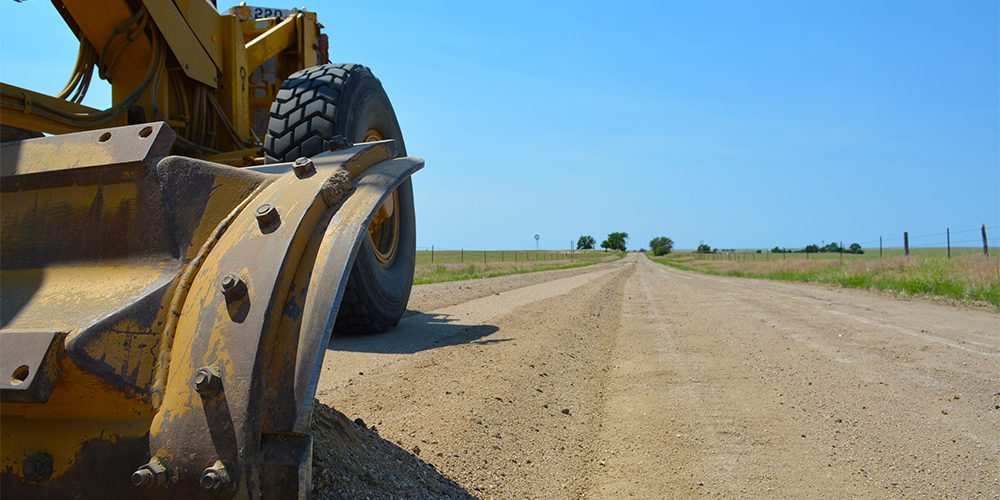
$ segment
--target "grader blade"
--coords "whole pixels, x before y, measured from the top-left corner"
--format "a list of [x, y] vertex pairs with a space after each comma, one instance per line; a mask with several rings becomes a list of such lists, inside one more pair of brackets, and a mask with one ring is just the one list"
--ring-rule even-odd
[[2, 225], [0, 320], [0, 492], [4, 498], [84, 498], [120, 495], [125, 498], [285, 498], [309, 496], [311, 463], [310, 414], [324, 351], [356, 256], [381, 205], [424, 164], [419, 158], [399, 157], [394, 140], [364, 143], [287, 163], [239, 168], [168, 154], [175, 138], [171, 128], [160, 122], [4, 143], [0, 155], [0, 201]]

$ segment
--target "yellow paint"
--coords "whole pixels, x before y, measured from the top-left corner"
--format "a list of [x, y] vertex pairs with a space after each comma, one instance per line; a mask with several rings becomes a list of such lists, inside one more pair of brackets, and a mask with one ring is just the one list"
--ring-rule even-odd
[[293, 14], [254, 39], [246, 45], [246, 54], [248, 65], [248, 70], [253, 70], [285, 49], [293, 45], [297, 40], [297, 24], [302, 14]]
[[[124, 0], [63, 0], [68, 16], [78, 25], [85, 40], [100, 53], [107, 46], [108, 54], [122, 53], [108, 77], [112, 86], [112, 103], [121, 103], [144, 82], [156, 51], [173, 54], [173, 58], [165, 57], [158, 70], [160, 76], [139, 97], [135, 104], [143, 111], [145, 120], [162, 120], [171, 124], [182, 137], [193, 140], [192, 131], [203, 118], [194, 115], [196, 89], [204, 85], [213, 96], [238, 137], [235, 141], [221, 122], [216, 123], [216, 133], [202, 145], [222, 153], [217, 160], [230, 165], [255, 165], [261, 155], [259, 148], [247, 149], [254, 145], [253, 116], [268, 108], [276, 95], [281, 81], [251, 84], [250, 77], [255, 67], [272, 60], [278, 79], [318, 63], [317, 43], [320, 32], [315, 13], [299, 12], [278, 23], [273, 19], [262, 21], [241, 21], [237, 15], [220, 14], [203, 0], [143, 0], [142, 4], [147, 10], [147, 24], [155, 25], [155, 30], [135, 35], [128, 44], [125, 36], [113, 36], [114, 31], [135, 14]], [[74, 113], [95, 114], [98, 110], [10, 86], [4, 86], [0, 123], [48, 133], [64, 133], [126, 124], [127, 117], [124, 113], [109, 122], [92, 125], [85, 123], [66, 123], [31, 112], [32, 103], [45, 102], [48, 106]], [[199, 112], [216, 121], [214, 108], [208, 104]], [[139, 29], [134, 23], [129, 29]]]
[[59, 478], [72, 465], [85, 442], [98, 439], [114, 442], [121, 437], [141, 437], [147, 432], [153, 409], [137, 398], [129, 398], [95, 376], [81, 370], [64, 357], [59, 364], [61, 374], [48, 402], [42, 404], [0, 403], [0, 469], [10, 469], [19, 472], [27, 451], [47, 452], [53, 456], [54, 466], [53, 479]]
[[188, 23], [172, 1], [154, 0], [144, 0], [143, 4], [155, 22], [159, 31], [165, 39], [173, 54], [178, 60], [183, 71], [188, 77], [212, 88], [218, 88], [218, 71], [213, 60], [200, 43], [192, 28]]
[[222, 65], [222, 47], [217, 43], [220, 32], [220, 19], [227, 16], [220, 16], [217, 11], [209, 2], [202, 0], [173, 0], [176, 7], [201, 45], [217, 67], [221, 69]]

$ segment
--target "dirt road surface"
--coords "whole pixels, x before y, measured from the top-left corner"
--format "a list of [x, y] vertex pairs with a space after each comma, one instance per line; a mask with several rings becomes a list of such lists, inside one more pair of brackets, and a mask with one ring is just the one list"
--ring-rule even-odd
[[624, 497], [716, 496], [821, 497], [996, 497], [1000, 492], [1000, 315], [993, 311], [810, 285], [705, 276], [667, 268], [636, 254], [619, 261], [580, 269], [415, 287], [409, 312], [396, 330], [379, 336], [334, 338], [328, 351], [319, 388], [319, 425], [314, 476], [318, 496]]

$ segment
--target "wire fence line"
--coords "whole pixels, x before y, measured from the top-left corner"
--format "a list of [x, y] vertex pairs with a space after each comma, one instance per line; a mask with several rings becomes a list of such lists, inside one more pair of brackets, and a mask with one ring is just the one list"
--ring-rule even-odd
[[[946, 228], [941, 231], [912, 235], [907, 231], [902, 231], [897, 236], [889, 237], [881, 236], [877, 239], [863, 241], [851, 240], [837, 241], [838, 251], [817, 251], [814, 245], [810, 245], [814, 249], [776, 246], [772, 249], [714, 249], [709, 253], [695, 253], [699, 259], [720, 260], [749, 261], [753, 260], [822, 259], [836, 258], [840, 259], [879, 258], [898, 256], [908, 257], [912, 255], [952, 258], [951, 256], [977, 254], [989, 258], [996, 258], [996, 246], [1000, 239], [1000, 225], [988, 226], [983, 224], [978, 227], [957, 229]], [[843, 243], [849, 245], [856, 243], [860, 246], [863, 253], [853, 253]]]
[[453, 249], [440, 249], [432, 246], [430, 247], [417, 247], [416, 263], [466, 263], [470, 264], [481, 263], [510, 262], [514, 263], [523, 262], [568, 261], [583, 259], [599, 259], [611, 252], [587, 250], [493, 250]]

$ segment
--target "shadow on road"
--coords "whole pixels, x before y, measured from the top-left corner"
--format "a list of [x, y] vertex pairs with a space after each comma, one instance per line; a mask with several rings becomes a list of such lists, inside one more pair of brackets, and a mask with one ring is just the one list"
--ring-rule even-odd
[[494, 325], [463, 322], [461, 318], [444, 314], [431, 314], [415, 311], [407, 311], [398, 326], [385, 333], [366, 335], [334, 335], [328, 345], [328, 349], [335, 351], [364, 352], [387, 354], [410, 354], [422, 351], [446, 346], [471, 343], [486, 345], [505, 342], [511, 339], [481, 339], [496, 332], [499, 328]]

